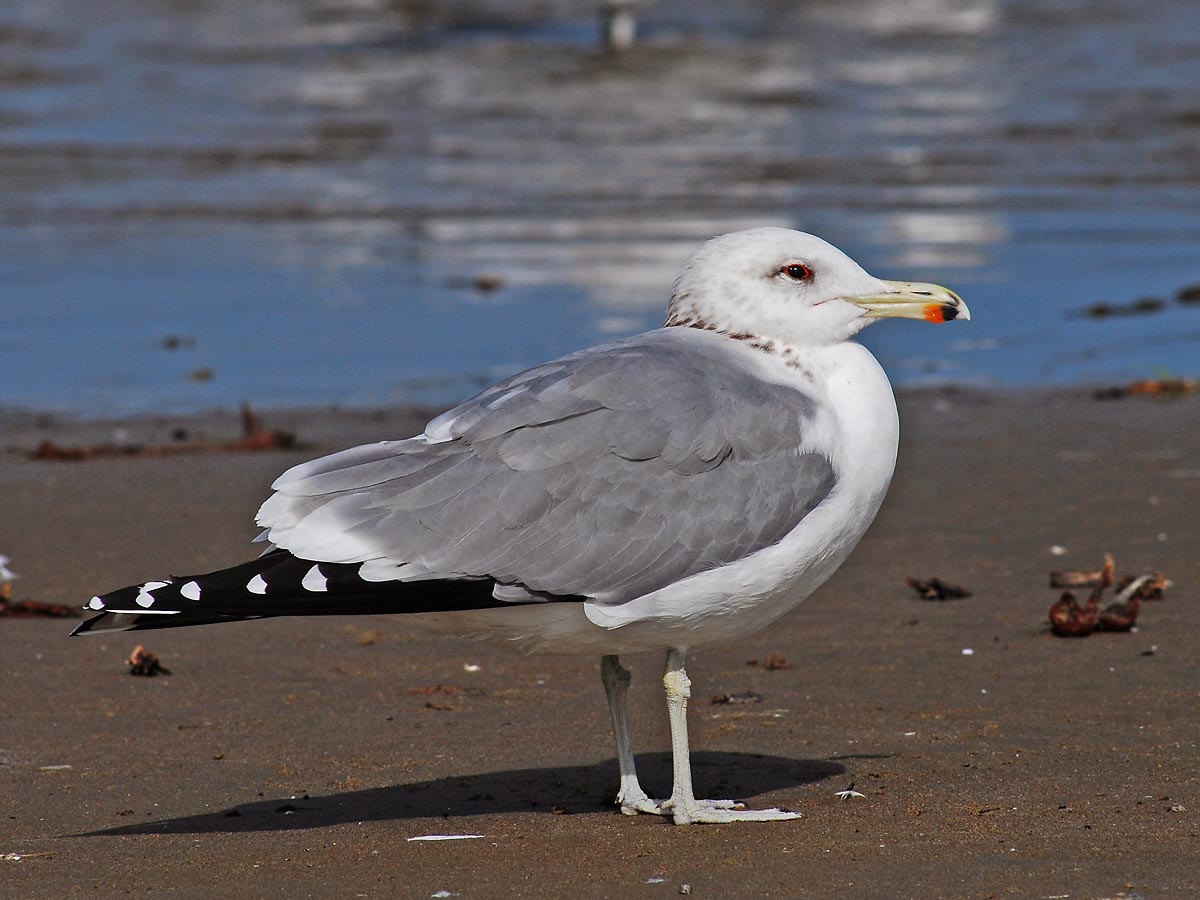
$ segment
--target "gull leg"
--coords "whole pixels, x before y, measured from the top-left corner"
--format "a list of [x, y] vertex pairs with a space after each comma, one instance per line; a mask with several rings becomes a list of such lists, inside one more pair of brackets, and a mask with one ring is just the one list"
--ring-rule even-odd
[[798, 818], [800, 814], [778, 809], [753, 811], [745, 809], [740, 802], [728, 800], [696, 800], [693, 792], [686, 718], [687, 701], [690, 697], [690, 682], [684, 669], [685, 651], [677, 649], [667, 651], [664, 679], [671, 733], [673, 758], [673, 789], [671, 799], [662, 807], [671, 809], [676, 824], [715, 823], [742, 821], [769, 821]]
[[614, 654], [601, 657], [601, 676], [609, 706], [617, 748], [617, 755], [620, 774], [620, 788], [616, 800], [623, 814], [634, 815], [640, 813], [665, 814], [660, 801], [651, 800], [641, 787], [637, 777], [628, 724], [626, 696], [631, 680], [630, 672], [622, 667], [618, 656]]

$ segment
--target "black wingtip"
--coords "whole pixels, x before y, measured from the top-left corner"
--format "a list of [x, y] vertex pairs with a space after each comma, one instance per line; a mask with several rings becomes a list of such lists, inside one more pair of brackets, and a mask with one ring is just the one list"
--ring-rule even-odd
[[[70, 633], [69, 637], [82, 636], [128, 630], [129, 626], [120, 622], [117, 616], [107, 612], [103, 612], [81, 621]], [[89, 611], [93, 611], [89, 608], [85, 607]]]
[[93, 598], [85, 609], [96, 614], [82, 622], [70, 635], [149, 630], [284, 616], [375, 615], [439, 612], [511, 607], [517, 603], [559, 601], [582, 602], [581, 596], [528, 592], [528, 599], [500, 598], [493, 593], [494, 581], [485, 577], [433, 579], [408, 582], [378, 582], [362, 579], [357, 563], [317, 563], [277, 549], [258, 559], [211, 573], [131, 586]]

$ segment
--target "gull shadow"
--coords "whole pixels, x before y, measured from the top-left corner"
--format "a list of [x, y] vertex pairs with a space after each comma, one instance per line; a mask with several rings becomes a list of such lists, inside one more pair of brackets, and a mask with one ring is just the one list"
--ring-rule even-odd
[[[616, 763], [612, 760], [589, 765], [523, 769], [442, 778], [395, 786], [331, 794], [258, 800], [216, 813], [205, 813], [88, 832], [77, 836], [220, 833], [301, 830], [357, 822], [469, 816], [532, 811], [556, 813], [612, 812], [618, 780]], [[748, 753], [698, 752], [691, 756], [697, 796], [744, 799], [844, 774], [845, 767], [827, 760], [800, 760]], [[671, 754], [656, 753], [637, 756], [638, 771], [643, 785], [651, 793], [668, 790], [671, 780]]]

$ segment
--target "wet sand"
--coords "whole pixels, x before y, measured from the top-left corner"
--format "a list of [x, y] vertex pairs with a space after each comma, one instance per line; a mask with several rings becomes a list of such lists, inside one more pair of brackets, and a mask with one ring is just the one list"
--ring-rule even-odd
[[[176, 897], [675, 897], [686, 883], [696, 897], [1155, 897], [1192, 896], [1200, 889], [1200, 766], [1197, 744], [1200, 514], [1200, 398], [1095, 402], [1082, 393], [1025, 396], [925, 393], [901, 397], [904, 434], [899, 470], [883, 512], [850, 561], [821, 591], [769, 632], [693, 654], [691, 724], [697, 791], [800, 810], [798, 822], [677, 828], [651, 817], [623, 818], [608, 805], [617, 783], [610, 732], [595, 659], [520, 656], [504, 648], [427, 635], [391, 618], [283, 620], [68, 640], [69, 620], [0, 620], [4, 698], [0, 711], [0, 857], [0, 892], [5, 898], [165, 895]], [[297, 451], [35, 463], [19, 454], [47, 437], [66, 444], [110, 439], [113, 426], [6, 417], [0, 550], [12, 558], [17, 599], [78, 603], [95, 592], [170, 572], [201, 571], [247, 558], [252, 516], [273, 477], [291, 463], [359, 441], [408, 434], [416, 420], [398, 414], [292, 413], [264, 417], [313, 445]], [[1162, 570], [1176, 582], [1164, 602], [1144, 604], [1137, 632], [1058, 640], [1045, 630], [1051, 568], [1094, 568], [1110, 550], [1121, 573]], [[656, 657], [633, 658], [633, 728], [644, 782], [655, 792], [669, 789], [668, 739]], [[178, 425], [216, 440], [237, 436], [235, 417], [121, 423], [129, 440], [165, 441]], [[938, 576], [975, 592], [965, 601], [921, 602], [903, 583], [907, 576]], [[131, 678], [122, 661], [142, 642], [174, 673], [159, 678]], [[423, 834], [482, 834], [480, 839], [435, 843], [407, 841]], [[715, 706], [710, 697], [751, 691], [762, 702]], [[788, 659], [786, 669], [747, 665], [774, 653]], [[842, 802], [833, 795], [852, 784], [866, 797]]]

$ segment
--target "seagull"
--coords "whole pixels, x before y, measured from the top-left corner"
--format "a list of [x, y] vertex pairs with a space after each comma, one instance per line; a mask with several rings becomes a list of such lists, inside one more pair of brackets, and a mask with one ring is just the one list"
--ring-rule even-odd
[[10, 560], [8, 556], [0, 553], [0, 584], [7, 583], [19, 577], [18, 575], [7, 567]]
[[[810, 234], [770, 226], [727, 234], [706, 242], [684, 263], [674, 285], [663, 328], [571, 354], [512, 376], [435, 418], [416, 437], [357, 446], [295, 467], [278, 477], [256, 517], [268, 550], [252, 561], [208, 574], [151, 581], [95, 597], [85, 607], [94, 613], [73, 634], [183, 626], [288, 615], [403, 614], [437, 631], [512, 643], [527, 652], [597, 655], [616, 742], [621, 813], [666, 815], [678, 824], [783, 820], [799, 815], [784, 809], [748, 810], [738, 801], [697, 799], [693, 792], [686, 716], [690, 687], [684, 660], [692, 649], [745, 636], [778, 620], [831, 576], [861, 539], [883, 502], [897, 460], [898, 414], [889, 380], [872, 354], [851, 338], [878, 318], [910, 318], [937, 323], [971, 317], [957, 294], [939, 285], [879, 280], [833, 246]], [[619, 654], [665, 650], [664, 684], [673, 750], [673, 789], [668, 799], [652, 799], [638, 783], [627, 716], [629, 676]]]
[[618, 53], [629, 50], [634, 45], [637, 27], [636, 12], [638, 7], [643, 5], [644, 0], [602, 0], [600, 7], [601, 26], [604, 46], [609, 52]]

